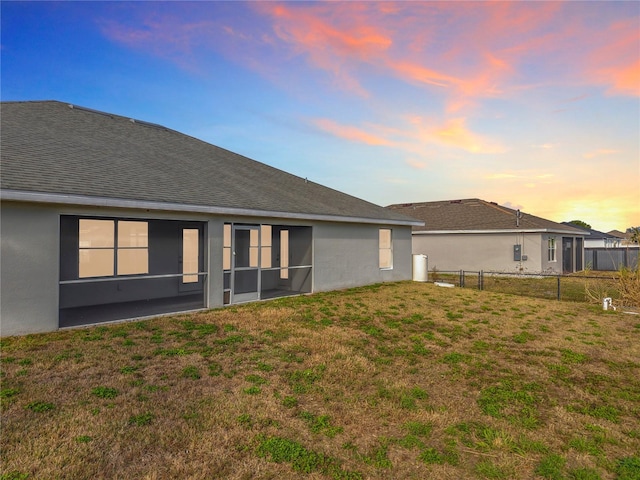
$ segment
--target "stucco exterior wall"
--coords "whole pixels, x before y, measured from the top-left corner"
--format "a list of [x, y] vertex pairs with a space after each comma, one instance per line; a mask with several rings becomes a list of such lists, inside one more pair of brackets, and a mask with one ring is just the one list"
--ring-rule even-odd
[[[383, 282], [411, 279], [411, 230], [409, 226], [394, 226], [285, 220], [278, 218], [227, 217], [198, 214], [127, 209], [49, 205], [4, 201], [1, 205], [0, 334], [4, 336], [53, 331], [58, 330], [59, 320], [60, 241], [60, 216], [65, 215], [193, 221], [204, 222], [206, 229], [205, 264], [209, 273], [205, 295], [208, 308], [222, 307], [224, 284], [222, 251], [224, 224], [228, 222], [301, 226], [312, 227], [311, 253], [304, 254], [313, 258], [313, 291], [324, 291]], [[392, 229], [393, 269], [379, 269], [379, 231], [380, 227]]]
[[221, 254], [211, 255], [222, 250], [223, 219], [212, 218], [205, 215], [126, 209], [47, 205], [18, 202], [3, 201], [1, 205], [0, 312], [0, 335], [4, 336], [55, 331], [59, 326], [60, 215], [81, 215], [107, 217], [119, 217], [131, 219], [159, 219], [206, 222], [208, 243], [205, 249], [205, 264], [209, 263], [208, 272], [220, 272], [208, 278], [207, 307], [222, 306], [223, 284]]
[[[520, 273], [562, 272], [561, 243], [561, 236], [556, 234], [557, 246], [557, 252], [556, 262], [547, 262], [547, 236], [535, 233], [509, 233], [505, 234], [445, 234], [413, 235], [413, 242], [412, 253], [417, 254], [423, 254], [428, 256], [428, 270], [453, 271], [462, 270], [480, 271], [478, 270]], [[519, 261], [514, 261], [514, 247], [517, 243], [522, 246], [522, 254], [527, 256], [527, 260]]]
[[40, 206], [3, 201], [0, 206], [0, 335], [5, 336], [52, 331], [58, 329], [58, 303], [59, 217], [53, 209]]
[[411, 279], [412, 269], [411, 246], [411, 227], [381, 227], [392, 228], [393, 269], [379, 269], [379, 225], [365, 225], [325, 223], [314, 225], [314, 291], [324, 291], [358, 286], [382, 282], [398, 281]]
[[[562, 240], [563, 236], [558, 234], [546, 234], [541, 236], [541, 272], [555, 273], [559, 274], [563, 273], [563, 255]], [[548, 242], [549, 238], [554, 238], [556, 243], [556, 257], [555, 261], [548, 261]]]

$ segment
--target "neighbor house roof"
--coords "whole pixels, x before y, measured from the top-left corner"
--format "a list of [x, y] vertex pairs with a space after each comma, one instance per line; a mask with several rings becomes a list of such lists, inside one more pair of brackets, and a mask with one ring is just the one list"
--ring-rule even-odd
[[578, 225], [572, 224], [569, 222], [561, 222], [565, 225], [582, 230], [589, 233], [589, 240], [611, 239], [616, 237], [607, 233], [602, 232], [594, 229], [582, 227]]
[[414, 203], [395, 204], [386, 207], [393, 211], [401, 213], [423, 221], [425, 226], [413, 226], [414, 233], [487, 233], [510, 232], [541, 232], [564, 233], [574, 235], [586, 235], [587, 233], [578, 229], [525, 213], [490, 202], [474, 198], [469, 199]]
[[293, 175], [232, 152], [162, 126], [55, 101], [1, 102], [1, 199], [215, 213], [410, 225], [421, 223], [401, 214]]
[[608, 231], [608, 235], [612, 237], [623, 239], [627, 239], [631, 236], [630, 235], [629, 233], [625, 233], [617, 230], [613, 230], [609, 232]]

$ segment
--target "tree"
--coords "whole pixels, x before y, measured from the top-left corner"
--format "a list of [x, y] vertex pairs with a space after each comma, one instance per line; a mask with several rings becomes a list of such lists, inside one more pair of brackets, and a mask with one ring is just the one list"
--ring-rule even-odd
[[629, 233], [630, 235], [629, 239], [631, 243], [635, 243], [636, 244], [640, 243], [640, 226], [636, 227], [631, 227], [627, 228], [626, 233]]
[[583, 228], [590, 229], [592, 228], [591, 225], [581, 220], [573, 220], [569, 222], [567, 222]]

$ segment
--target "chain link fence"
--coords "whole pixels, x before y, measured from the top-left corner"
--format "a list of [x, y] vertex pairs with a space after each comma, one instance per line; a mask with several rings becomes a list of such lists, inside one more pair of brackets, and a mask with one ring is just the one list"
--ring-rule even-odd
[[430, 271], [428, 281], [436, 283], [443, 283], [460, 287], [541, 298], [568, 301], [596, 303], [602, 303], [602, 299], [609, 297], [615, 302], [620, 300], [619, 282], [617, 277], [604, 275], [595, 276], [584, 274], [564, 275], [520, 274], [486, 271], [461, 271]]

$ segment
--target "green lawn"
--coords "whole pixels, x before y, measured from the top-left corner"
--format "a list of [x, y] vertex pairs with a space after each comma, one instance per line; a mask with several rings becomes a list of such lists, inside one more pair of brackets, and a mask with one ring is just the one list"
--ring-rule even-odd
[[440, 288], [432, 284], [403, 282], [283, 299], [193, 314], [2, 339], [0, 467], [3, 479], [82, 478], [199, 478], [468, 479], [640, 479], [640, 318], [582, 303], [560, 302], [471, 289]]

